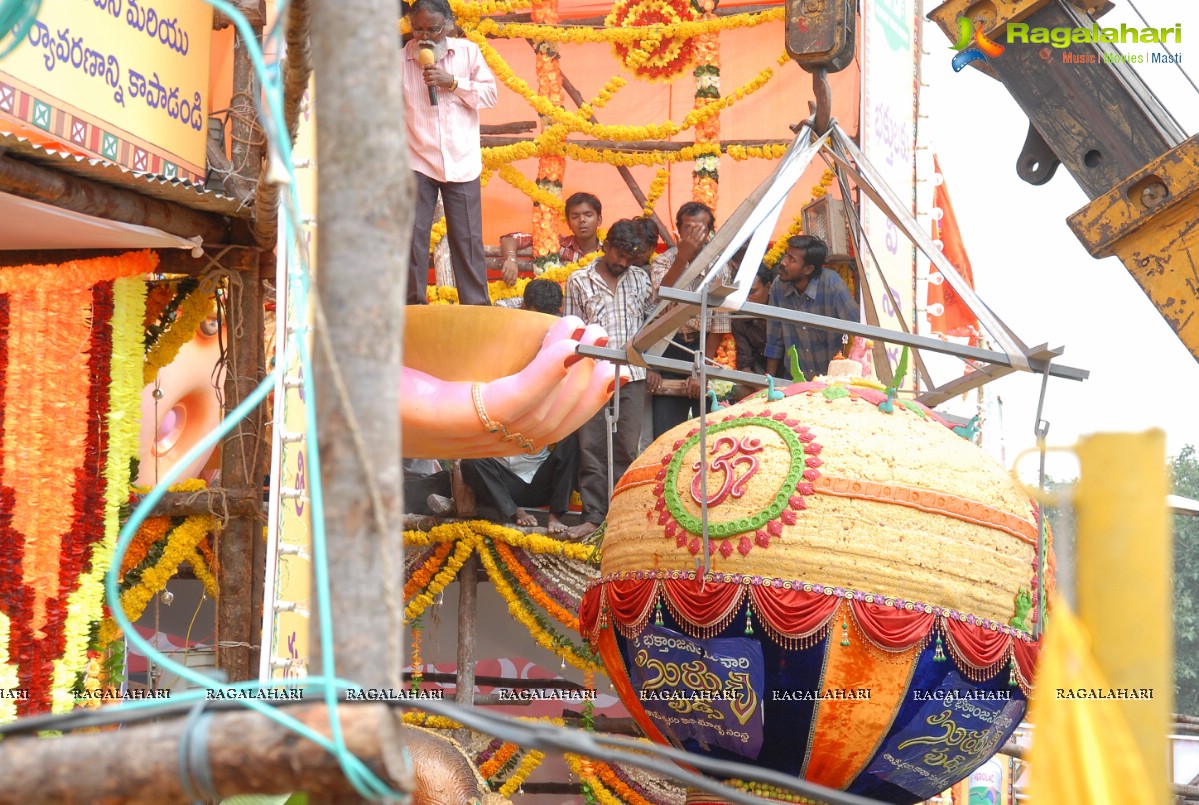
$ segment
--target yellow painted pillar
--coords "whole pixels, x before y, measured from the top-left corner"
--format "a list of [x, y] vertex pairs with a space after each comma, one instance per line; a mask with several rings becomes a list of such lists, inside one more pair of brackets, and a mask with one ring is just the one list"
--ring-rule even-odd
[[1081, 473], [1075, 492], [1077, 535], [1077, 603], [1079, 616], [1092, 638], [1092, 654], [1114, 689], [1152, 690], [1152, 699], [1123, 699], [1119, 704], [1140, 752], [1153, 787], [1151, 802], [1163, 805], [1173, 802], [1169, 773], [1169, 742], [1173, 705], [1172, 536], [1165, 500], [1169, 492], [1164, 433], [1158, 429], [1139, 434], [1100, 434], [1084, 438], [1077, 447]]

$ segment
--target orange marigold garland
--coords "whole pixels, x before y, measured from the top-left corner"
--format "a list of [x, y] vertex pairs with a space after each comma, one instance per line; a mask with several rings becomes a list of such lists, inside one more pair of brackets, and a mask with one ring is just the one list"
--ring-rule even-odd
[[689, 0], [617, 0], [604, 22], [606, 27], [623, 29], [638, 28], [645, 29], [642, 38], [634, 46], [621, 42], [614, 43], [614, 49], [626, 68], [640, 79], [671, 82], [685, 71], [694, 58], [694, 44], [691, 38], [661, 35], [656, 26], [696, 21], [697, 15]]
[[[707, 144], [713, 148], [710, 152], [696, 158], [693, 170], [693, 185], [692, 198], [716, 209], [717, 199], [720, 126], [719, 114], [715, 114], [699, 122], [695, 128], [695, 145]], [[696, 57], [696, 66], [693, 72], [695, 79], [695, 110], [700, 110], [720, 100], [720, 79], [719, 34], [713, 31], [704, 33], [694, 38]], [[715, 19], [713, 0], [703, 0], [703, 20]]]
[[[30, 265], [0, 269], [0, 546], [0, 681], [26, 692], [13, 708], [0, 711], [5, 717], [71, 709], [76, 704], [71, 690], [89, 664], [87, 639], [102, 610], [101, 578], [109, 563], [120, 486], [127, 490], [130, 459], [136, 454], [145, 287], [139, 276], [157, 268], [157, 255], [143, 252], [54, 265]], [[13, 356], [37, 355], [37, 360], [10, 361]]]
[[[558, 241], [557, 230], [561, 217], [559, 210], [534, 202], [532, 231], [535, 266], [543, 271], [550, 263], [557, 264]], [[563, 108], [563, 85], [559, 52], [556, 43], [542, 41], [535, 45], [535, 68], [539, 95], [558, 108]], [[561, 152], [549, 153], [542, 151], [538, 161], [537, 188], [557, 198], [561, 198], [566, 161]], [[532, 20], [539, 24], [556, 25], [559, 19], [557, 0], [534, 0], [532, 7]], [[553, 125], [552, 120], [542, 115], [541, 122], [543, 130]]]

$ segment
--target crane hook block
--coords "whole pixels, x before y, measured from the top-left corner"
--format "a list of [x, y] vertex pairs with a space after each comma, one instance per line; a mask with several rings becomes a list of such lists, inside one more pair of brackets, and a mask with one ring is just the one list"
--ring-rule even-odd
[[811, 72], [822, 68], [830, 72], [840, 71], [850, 64], [854, 56], [856, 24], [856, 0], [786, 0], [786, 51], [804, 69]]

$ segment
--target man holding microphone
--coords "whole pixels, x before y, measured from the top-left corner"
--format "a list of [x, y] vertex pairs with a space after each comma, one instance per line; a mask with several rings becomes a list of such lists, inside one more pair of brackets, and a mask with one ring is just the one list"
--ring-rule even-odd
[[425, 304], [428, 275], [430, 238], [437, 198], [440, 193], [446, 218], [447, 234], [460, 304], [489, 305], [483, 245], [480, 176], [482, 170], [479, 110], [495, 106], [497, 98], [496, 80], [475, 43], [449, 35], [457, 28], [448, 0], [414, 0], [408, 12], [413, 36], [404, 49], [403, 84], [410, 158], [417, 186], [415, 222], [411, 249], [408, 304]]

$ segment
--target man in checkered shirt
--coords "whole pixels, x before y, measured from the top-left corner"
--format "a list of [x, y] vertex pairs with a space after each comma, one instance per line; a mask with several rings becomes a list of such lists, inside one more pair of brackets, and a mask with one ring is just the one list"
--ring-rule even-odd
[[[778, 275], [770, 289], [769, 304], [780, 308], [842, 319], [848, 321], [860, 322], [859, 307], [842, 278], [836, 271], [824, 267], [827, 245], [819, 238], [805, 235], [788, 238], [786, 251], [779, 262]], [[767, 327], [767, 341], [764, 353], [767, 360], [766, 373], [778, 378], [780, 361], [793, 344], [797, 349], [800, 367], [807, 379], [827, 373], [830, 361], [844, 348], [845, 338], [843, 334], [793, 323], [770, 320]]]
[[[602, 325], [608, 334], [607, 346], [622, 350], [646, 319], [651, 309], [650, 276], [634, 263], [642, 247], [643, 237], [639, 227], [626, 218], [613, 224], [603, 245], [604, 252], [590, 264], [572, 274], [566, 283], [564, 313], [580, 317], [585, 323]], [[582, 522], [567, 532], [573, 539], [591, 535], [606, 517], [609, 503], [607, 432], [604, 407], [579, 429], [579, 488], [583, 506]], [[619, 412], [612, 450], [613, 480], [619, 479], [637, 455], [647, 401], [645, 368], [631, 365], [631, 379], [619, 389]], [[616, 393], [614, 376], [612, 392]]]

